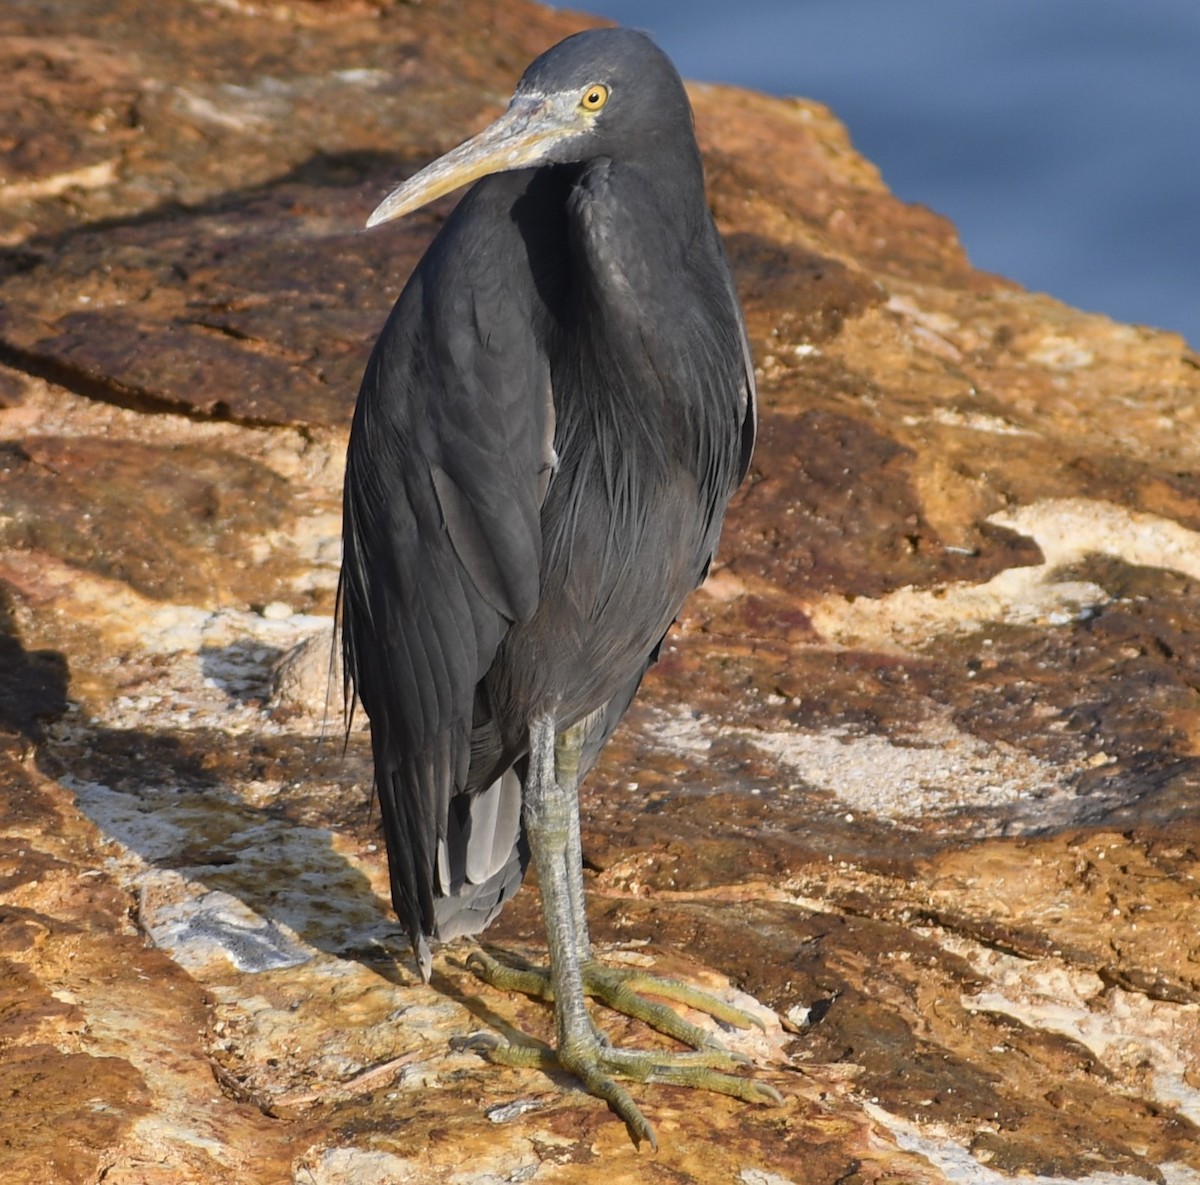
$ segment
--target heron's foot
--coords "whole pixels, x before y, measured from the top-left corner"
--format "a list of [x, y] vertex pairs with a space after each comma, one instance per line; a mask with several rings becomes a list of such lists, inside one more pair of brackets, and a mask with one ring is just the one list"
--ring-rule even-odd
[[[721, 1093], [750, 1103], [779, 1104], [783, 1099], [773, 1087], [733, 1072], [751, 1065], [749, 1058], [728, 1049], [707, 1031], [683, 1019], [669, 1006], [644, 998], [642, 991], [701, 1010], [728, 1025], [743, 1028], [762, 1024], [756, 1017], [682, 981], [649, 976], [639, 971], [608, 968], [588, 959], [580, 968], [585, 994], [692, 1047], [689, 1051], [630, 1050], [614, 1047], [605, 1033], [590, 1021], [582, 1034], [573, 1034], [556, 1051], [541, 1042], [506, 1043], [487, 1034], [476, 1034], [459, 1046], [472, 1048], [493, 1062], [516, 1067], [567, 1070], [576, 1076], [588, 1092], [604, 1099], [625, 1122], [635, 1143], [644, 1140], [657, 1147], [654, 1131], [617, 1077], [645, 1083], [661, 1083]], [[505, 991], [516, 991], [553, 1003], [554, 996], [548, 971], [527, 964], [513, 965], [476, 950], [468, 958], [466, 966], [487, 983]]]
[[[593, 960], [586, 960], [580, 967], [584, 993], [615, 1011], [638, 1020], [696, 1050], [716, 1049], [723, 1052], [732, 1063], [749, 1064], [749, 1059], [726, 1050], [722, 1043], [708, 1031], [686, 1020], [668, 1006], [645, 998], [648, 994], [696, 1009], [733, 1028], [765, 1027], [760, 1019], [709, 993], [678, 980], [648, 975], [641, 971], [603, 966]], [[548, 970], [525, 964], [519, 966], [501, 962], [481, 951], [475, 951], [467, 958], [467, 966], [481, 979], [500, 990], [515, 991], [550, 1002], [555, 999]]]
[[782, 1096], [770, 1085], [726, 1072], [741, 1063], [737, 1055], [715, 1048], [682, 1052], [630, 1050], [613, 1047], [593, 1025], [591, 1033], [566, 1043], [556, 1052], [540, 1042], [506, 1043], [488, 1034], [475, 1034], [457, 1046], [472, 1049], [494, 1063], [525, 1068], [564, 1069], [572, 1073], [589, 1093], [605, 1100], [625, 1122], [635, 1143], [645, 1140], [657, 1151], [657, 1139], [653, 1129], [617, 1076], [641, 1083], [656, 1083], [693, 1088], [731, 1096], [746, 1102], [775, 1105], [782, 1103]]

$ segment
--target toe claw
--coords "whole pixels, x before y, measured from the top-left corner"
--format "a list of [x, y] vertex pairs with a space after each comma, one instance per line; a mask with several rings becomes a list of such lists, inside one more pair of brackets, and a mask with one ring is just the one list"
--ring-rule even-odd
[[473, 1052], [485, 1054], [496, 1049], [502, 1044], [499, 1038], [492, 1034], [480, 1031], [474, 1033], [451, 1037], [449, 1043], [451, 1050], [455, 1052]]
[[641, 1123], [633, 1123], [626, 1117], [626, 1125], [636, 1146], [640, 1147], [642, 1140], [648, 1143], [652, 1151], [658, 1153], [658, 1144], [656, 1134], [653, 1127], [639, 1112], [637, 1117]]

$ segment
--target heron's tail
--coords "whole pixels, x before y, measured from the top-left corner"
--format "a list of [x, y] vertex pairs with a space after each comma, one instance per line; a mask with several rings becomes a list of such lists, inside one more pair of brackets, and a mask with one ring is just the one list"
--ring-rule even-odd
[[431, 937], [443, 941], [480, 932], [493, 920], [520, 885], [530, 857], [521, 822], [522, 781], [516, 770], [511, 768], [479, 793], [458, 795], [451, 800], [446, 836], [438, 841], [434, 909], [435, 927]]

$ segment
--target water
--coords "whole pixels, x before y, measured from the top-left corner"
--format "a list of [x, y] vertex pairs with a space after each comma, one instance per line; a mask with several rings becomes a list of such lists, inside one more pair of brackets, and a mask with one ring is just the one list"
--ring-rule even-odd
[[782, 95], [800, 94], [827, 102], [849, 127], [856, 146], [881, 168], [889, 186], [903, 199], [925, 203], [954, 220], [973, 263], [1088, 310], [1177, 331], [1200, 348], [1200, 0], [738, 0], [695, 0], [687, 5], [651, 0], [594, 0], [589, 11], [650, 31], [688, 78], [732, 83]]

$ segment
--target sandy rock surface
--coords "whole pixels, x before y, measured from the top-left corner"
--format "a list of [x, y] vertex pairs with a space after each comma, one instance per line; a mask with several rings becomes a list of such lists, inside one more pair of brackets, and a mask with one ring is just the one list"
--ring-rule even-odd
[[[684, 977], [760, 1010], [766, 1032], [732, 1037], [786, 1102], [764, 1109], [671, 1088], [633, 1088], [660, 1137], [660, 1153], [635, 1152], [620, 1122], [565, 1078], [490, 1066], [451, 1039], [515, 1026], [548, 1037], [547, 1009], [483, 986], [448, 946], [423, 987], [390, 911], [366, 735], [356, 723], [343, 747], [338, 675], [329, 666], [342, 456], [358, 377], [384, 315], [450, 202], [368, 235], [361, 223], [390, 185], [497, 114], [528, 59], [588, 19], [519, 3], [400, 4], [377, 0], [7, 0], [0, 16], [0, 452], [0, 1181], [222, 1183], [736, 1182], [740, 1185], [964, 1181], [1200, 1182], [1200, 360], [1179, 337], [1082, 313], [972, 269], [947, 221], [895, 199], [823, 107], [717, 87], [691, 88], [714, 206], [745, 304], [760, 380], [763, 429], [750, 480], [732, 508], [719, 567], [691, 602], [636, 707], [583, 791], [584, 851], [595, 937], [606, 960]], [[542, 951], [536, 885], [528, 884], [486, 938], [536, 960]], [[604, 1018], [618, 1041], [653, 1042], [637, 1025]]]

